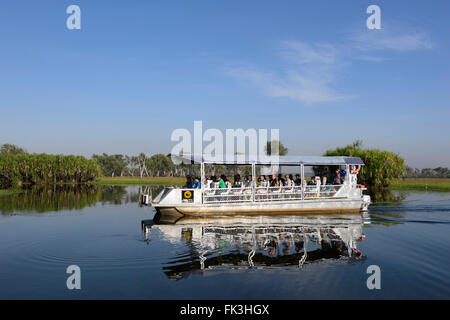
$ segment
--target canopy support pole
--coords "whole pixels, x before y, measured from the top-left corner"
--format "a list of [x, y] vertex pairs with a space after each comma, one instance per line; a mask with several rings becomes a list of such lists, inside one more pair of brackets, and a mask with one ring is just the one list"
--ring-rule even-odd
[[204, 197], [205, 183], [205, 175], [204, 164], [202, 161], [200, 166], [201, 172], [201, 182], [200, 180], [201, 188], [201, 193], [202, 205], [204, 202]]
[[304, 164], [302, 164], [300, 165], [301, 177], [301, 200], [304, 200], [304, 183], [305, 179], [304, 172]]
[[255, 202], [255, 193], [256, 189], [255, 191], [256, 182], [255, 178], [256, 174], [256, 167], [255, 163], [252, 163], [252, 185], [251, 183], [252, 187], [252, 202]]

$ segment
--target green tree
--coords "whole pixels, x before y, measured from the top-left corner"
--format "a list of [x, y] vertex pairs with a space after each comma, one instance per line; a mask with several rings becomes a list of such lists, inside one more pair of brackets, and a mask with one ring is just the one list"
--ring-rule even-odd
[[104, 176], [122, 176], [127, 168], [127, 161], [124, 156], [120, 154], [112, 155], [108, 155], [105, 153], [102, 155], [92, 155], [92, 159], [96, 160], [100, 167]]
[[362, 142], [358, 140], [351, 145], [348, 145], [342, 148], [337, 148], [333, 150], [327, 150], [324, 155], [327, 156], [343, 156], [360, 157], [366, 165], [361, 168], [358, 178], [361, 184], [365, 185], [372, 189], [377, 190], [387, 188], [396, 179], [401, 178], [405, 170], [405, 160], [398, 155], [389, 151], [374, 149], [362, 149]]
[[28, 153], [24, 149], [12, 144], [3, 144], [0, 148], [0, 155], [10, 154], [11, 155], [24, 154]]
[[152, 158], [147, 159], [147, 166], [150, 170], [151, 171], [153, 176], [165, 176], [169, 174], [172, 170], [173, 168], [173, 164], [170, 158], [163, 154], [156, 154], [151, 157]]
[[283, 145], [280, 141], [276, 140], [271, 140], [273, 141], [268, 141], [265, 148], [267, 155], [272, 155], [272, 145], [274, 145], [278, 144], [278, 154], [279, 156], [283, 156], [287, 155], [288, 151], [288, 148]]

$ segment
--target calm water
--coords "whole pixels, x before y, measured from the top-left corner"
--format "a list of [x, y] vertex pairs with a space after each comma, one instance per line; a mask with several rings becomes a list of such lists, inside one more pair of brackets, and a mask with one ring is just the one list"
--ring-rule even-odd
[[[429, 299], [450, 298], [450, 280], [448, 273], [450, 262], [450, 193], [413, 192], [395, 193], [392, 200], [372, 205], [368, 216], [291, 217], [272, 219], [263, 217], [214, 220], [185, 220], [176, 225], [150, 225], [142, 230], [140, 221], [152, 219], [154, 213], [150, 207], [138, 206], [140, 187], [106, 187], [89, 189], [76, 189], [32, 190], [19, 195], [0, 196], [0, 299], [24, 298], [29, 299], [302, 299], [357, 299], [362, 298], [405, 299], [424, 298]], [[66, 268], [70, 265], [78, 265], [81, 269], [81, 290], [68, 291]], [[367, 267], [371, 265], [378, 265], [381, 270], [381, 290], [367, 290]]]

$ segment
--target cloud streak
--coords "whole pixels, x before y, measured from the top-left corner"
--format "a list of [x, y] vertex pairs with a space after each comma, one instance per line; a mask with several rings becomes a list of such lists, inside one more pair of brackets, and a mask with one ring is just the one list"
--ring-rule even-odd
[[358, 34], [352, 34], [339, 44], [327, 42], [317, 43], [310, 43], [292, 40], [288, 41], [281, 41], [275, 52], [281, 63], [279, 69], [269, 71], [262, 68], [249, 65], [230, 67], [225, 72], [246, 84], [250, 84], [260, 89], [266, 95], [278, 98], [285, 98], [303, 103], [308, 105], [354, 99], [355, 95], [343, 92], [338, 87], [338, 78], [342, 71], [355, 60], [364, 60], [368, 62], [384, 62], [386, 52], [392, 52], [397, 54], [416, 50], [431, 49], [433, 46], [426, 33], [422, 32], [395, 32], [390, 29], [386, 30], [369, 31]]

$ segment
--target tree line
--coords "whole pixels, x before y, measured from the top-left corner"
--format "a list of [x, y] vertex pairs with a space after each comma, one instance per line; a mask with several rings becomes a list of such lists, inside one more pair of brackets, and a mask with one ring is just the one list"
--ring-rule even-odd
[[[162, 154], [156, 154], [148, 158], [143, 152], [136, 156], [130, 156], [119, 154], [109, 155], [105, 153], [100, 155], [94, 154], [92, 157], [100, 166], [103, 175], [111, 177], [125, 176], [134, 177], [152, 177], [169, 176], [182, 177], [190, 174], [200, 176], [200, 171], [199, 166], [193, 165], [192, 167], [184, 164], [175, 165], [169, 156]], [[238, 166], [214, 165], [210, 170], [211, 175], [232, 174], [238, 172], [241, 174], [251, 174], [251, 169]], [[274, 140], [273, 142], [279, 144], [278, 150], [280, 156], [287, 155], [288, 149], [280, 141]], [[272, 141], [268, 141], [265, 150], [269, 156], [271, 153]]]
[[186, 170], [183, 170], [182, 166], [175, 166], [169, 157], [163, 154], [156, 154], [148, 158], [144, 153], [142, 153], [136, 156], [129, 156], [120, 154], [110, 155], [104, 153], [101, 155], [94, 154], [92, 157], [99, 165], [104, 176], [116, 177], [118, 176], [145, 177], [145, 176], [149, 177], [154, 176], [154, 177], [167, 176], [182, 176], [186, 174]]
[[450, 171], [447, 167], [427, 168], [420, 169], [416, 168], [413, 169], [413, 168], [406, 166], [404, 174], [405, 179], [406, 178], [450, 178]]
[[[149, 157], [143, 153], [133, 156], [119, 154], [109, 155], [105, 153], [99, 155], [95, 154], [90, 159], [80, 156], [72, 156], [37, 154], [29, 154], [22, 148], [9, 144], [5, 144], [0, 147], [0, 188], [6, 185], [19, 185], [24, 183], [35, 184], [68, 183], [87, 183], [93, 181], [100, 175], [114, 177], [126, 176], [131, 177], [148, 177], [200, 175], [200, 167], [195, 165], [174, 164], [169, 156], [162, 154], [156, 154]], [[373, 189], [380, 189], [387, 188], [396, 179], [404, 177], [450, 177], [448, 168], [422, 169], [411, 169], [405, 165], [405, 160], [397, 154], [388, 151], [375, 149], [362, 149], [362, 141], [357, 141], [353, 144], [324, 152], [324, 156], [351, 156], [360, 157], [366, 165], [361, 168], [358, 179], [361, 183]], [[215, 165], [209, 166], [207, 175], [234, 174], [248, 175], [252, 173], [247, 166], [235, 166]], [[278, 141], [279, 145], [280, 155], [286, 155], [289, 150]], [[332, 175], [335, 169], [330, 167], [319, 173], [323, 175]], [[267, 142], [266, 153], [271, 154], [271, 142]]]
[[28, 154], [25, 150], [13, 145], [7, 144], [0, 147], [0, 188], [8, 188], [16, 186], [41, 184], [44, 185], [66, 183], [86, 183], [93, 182], [101, 173], [100, 167], [96, 161], [80, 156], [66, 155]]

